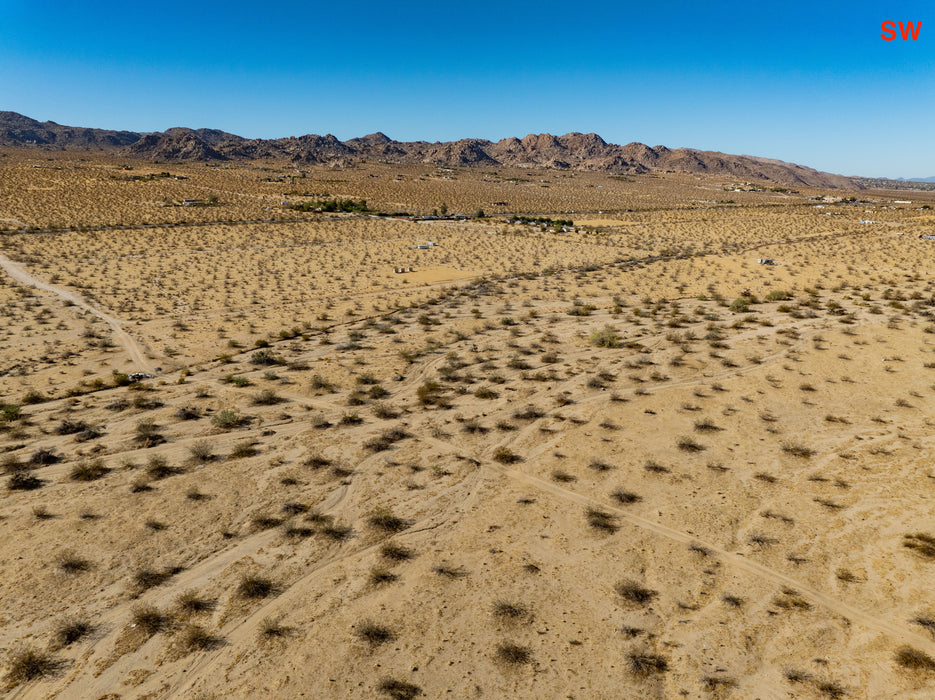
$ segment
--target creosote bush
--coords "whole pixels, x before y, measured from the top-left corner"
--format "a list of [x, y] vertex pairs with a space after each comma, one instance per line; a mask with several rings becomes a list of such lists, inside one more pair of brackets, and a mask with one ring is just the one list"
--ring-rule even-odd
[[27, 647], [12, 652], [9, 657], [7, 679], [13, 686], [39, 679], [53, 674], [62, 666], [62, 662], [56, 659], [49, 653], [31, 647]]
[[236, 411], [229, 409], [220, 411], [212, 417], [212, 424], [221, 429], [226, 430], [231, 430], [241, 425], [242, 419]]
[[512, 642], [504, 642], [497, 645], [495, 655], [496, 660], [502, 663], [514, 665], [521, 665], [530, 663], [532, 660], [532, 651], [527, 647], [516, 644]]
[[896, 663], [905, 668], [932, 672], [935, 671], [935, 659], [921, 651], [909, 646], [902, 646], [896, 651], [895, 658]]
[[652, 590], [645, 587], [634, 581], [624, 581], [615, 587], [616, 592], [623, 598], [629, 602], [640, 605], [645, 605], [658, 595], [657, 591]]
[[661, 655], [650, 653], [645, 653], [631, 652], [628, 656], [629, 667], [632, 673], [640, 677], [646, 677], [666, 672], [668, 669], [668, 661]]
[[132, 611], [132, 624], [146, 634], [151, 636], [167, 628], [169, 623], [169, 617], [155, 606], [147, 604], [134, 607]]
[[237, 588], [237, 594], [241, 597], [249, 599], [255, 599], [267, 597], [273, 593], [275, 589], [273, 582], [269, 579], [261, 576], [245, 574], [241, 578]]
[[378, 685], [377, 690], [384, 695], [388, 696], [392, 700], [413, 700], [423, 693], [422, 689], [417, 685], [396, 679], [388, 677], [382, 679]]
[[388, 627], [377, 623], [371, 620], [366, 620], [357, 625], [355, 632], [356, 636], [369, 644], [372, 648], [391, 641], [396, 638], [396, 634]]
[[521, 461], [521, 457], [508, 448], [504, 447], [499, 447], [494, 451], [493, 458], [494, 460], [503, 464], [512, 464]]
[[620, 338], [616, 331], [613, 327], [608, 325], [602, 329], [594, 332], [589, 338], [589, 342], [594, 346], [608, 348], [617, 348], [620, 344]]

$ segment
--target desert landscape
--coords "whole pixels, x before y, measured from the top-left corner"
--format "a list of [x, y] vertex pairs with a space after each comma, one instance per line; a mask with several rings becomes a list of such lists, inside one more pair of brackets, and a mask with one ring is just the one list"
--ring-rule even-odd
[[[388, 142], [371, 139], [326, 164], [186, 131], [140, 140], [115, 133], [121, 150], [0, 148], [0, 518], [2, 694], [11, 698], [935, 698], [935, 281], [935, 191], [873, 188], [854, 180], [772, 165], [758, 177], [678, 166], [614, 168], [567, 156], [574, 138], [556, 142], [570, 162], [503, 163], [514, 143], [470, 144], [478, 164], [415, 145], [394, 161], [351, 157]], [[165, 149], [199, 138], [195, 159]]]

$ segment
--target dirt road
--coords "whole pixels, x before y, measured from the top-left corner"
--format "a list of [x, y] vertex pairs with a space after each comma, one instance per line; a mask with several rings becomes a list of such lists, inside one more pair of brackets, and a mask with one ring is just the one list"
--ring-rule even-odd
[[45, 282], [31, 275], [24, 266], [11, 260], [4, 255], [0, 255], [0, 265], [13, 279], [22, 284], [53, 293], [81, 308], [104, 321], [112, 329], [115, 341], [125, 349], [133, 362], [135, 371], [154, 372], [154, 365], [146, 356], [141, 346], [123, 328], [120, 320], [101, 311], [93, 306], [78, 294]]

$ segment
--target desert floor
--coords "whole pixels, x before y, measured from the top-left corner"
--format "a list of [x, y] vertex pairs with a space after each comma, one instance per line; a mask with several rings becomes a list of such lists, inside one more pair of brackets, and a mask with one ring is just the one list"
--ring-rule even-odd
[[[935, 292], [932, 193], [799, 191], [676, 174], [624, 177], [545, 170], [495, 171], [373, 164], [339, 171], [271, 163], [220, 166], [131, 163], [103, 156], [7, 151], [0, 161], [0, 455], [4, 478], [0, 495], [0, 646], [5, 696], [16, 698], [470, 698], [935, 698]], [[363, 198], [374, 212], [488, 214], [482, 219], [415, 220], [362, 213], [296, 212], [281, 203]], [[507, 222], [518, 215], [575, 221], [572, 227]], [[181, 200], [211, 195], [208, 206], [179, 206]]]

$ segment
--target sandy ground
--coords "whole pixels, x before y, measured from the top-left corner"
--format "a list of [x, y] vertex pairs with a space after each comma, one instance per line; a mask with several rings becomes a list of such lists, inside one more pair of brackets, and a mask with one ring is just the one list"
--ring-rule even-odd
[[[701, 184], [717, 199], [728, 184], [675, 176], [638, 183], [590, 175], [567, 183], [546, 171], [525, 183], [458, 172], [467, 192], [505, 193], [545, 178], [551, 186], [523, 201], [541, 216], [555, 216], [560, 183], [570, 201], [588, 200], [600, 181], [615, 199], [612, 214], [581, 217], [576, 233], [553, 233], [500, 220], [427, 223], [342, 217], [307, 222], [0, 234], [3, 309], [0, 441], [3, 463], [0, 635], [8, 697], [218, 697], [917, 698], [935, 697], [935, 530], [932, 420], [935, 389], [933, 255], [916, 234], [932, 229], [926, 209], [883, 209], [887, 193], [855, 193], [864, 201], [817, 211], [802, 192], [780, 206], [774, 193], [730, 193], [740, 205], [695, 209]], [[196, 175], [185, 186], [215, 187], [248, 199], [266, 196], [242, 171]], [[431, 209], [444, 183], [410, 174], [401, 206]], [[345, 196], [374, 198], [384, 166], [373, 166], [374, 178], [312, 172], [317, 180], [344, 179]], [[101, 215], [119, 221], [122, 209], [107, 207], [114, 180], [102, 180]], [[129, 385], [124, 373], [151, 367], [156, 377]], [[22, 220], [29, 210], [9, 206], [0, 216]], [[855, 223], [872, 206], [881, 225]], [[626, 212], [648, 196], [660, 207]], [[440, 244], [427, 252], [408, 248], [427, 239]]]

